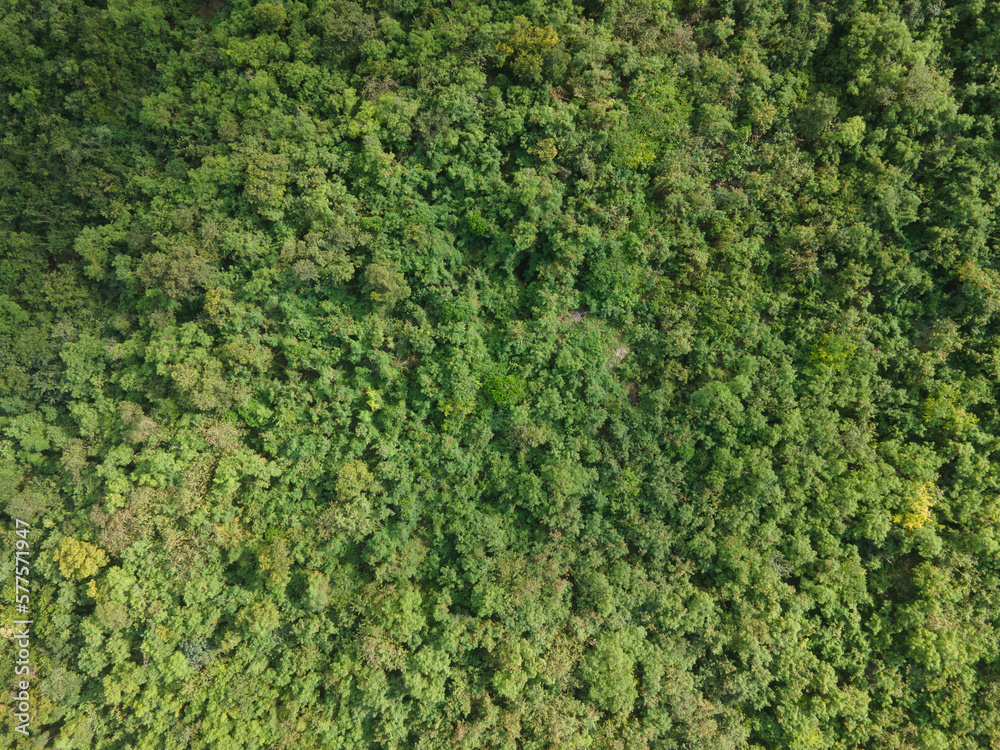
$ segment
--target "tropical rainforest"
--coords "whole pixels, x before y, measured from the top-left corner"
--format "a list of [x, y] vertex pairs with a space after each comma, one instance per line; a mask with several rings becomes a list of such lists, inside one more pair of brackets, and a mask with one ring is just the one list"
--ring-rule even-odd
[[[4, 653], [14, 654], [15, 530], [30, 525], [30, 734], [4, 731], [9, 746], [74, 750], [317, 749], [920, 750], [1000, 749], [1000, 147], [1000, 4], [985, 0], [208, 0], [0, 0], [0, 486]], [[8, 708], [21, 677], [11, 655], [0, 665]]]

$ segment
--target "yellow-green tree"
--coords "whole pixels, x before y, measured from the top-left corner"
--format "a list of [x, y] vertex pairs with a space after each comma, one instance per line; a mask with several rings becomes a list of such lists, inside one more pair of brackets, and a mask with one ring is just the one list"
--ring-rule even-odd
[[65, 537], [61, 542], [54, 555], [54, 559], [58, 562], [61, 574], [67, 577], [83, 579], [96, 575], [101, 567], [105, 566], [108, 562], [108, 557], [105, 551], [93, 544], [70, 537]]

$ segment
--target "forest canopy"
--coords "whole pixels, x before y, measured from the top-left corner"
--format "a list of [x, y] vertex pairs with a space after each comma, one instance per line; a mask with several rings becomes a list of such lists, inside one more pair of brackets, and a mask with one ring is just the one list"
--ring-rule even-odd
[[[827, 750], [1000, 748], [1000, 230], [1000, 75], [1000, 7], [996, 3], [832, 0], [275, 1], [0, 0], [0, 489], [5, 603], [16, 600], [15, 530], [30, 525], [31, 735], [7, 734], [20, 747], [100, 750], [545, 748]], [[5, 604], [0, 630], [14, 651], [16, 609]], [[12, 657], [0, 665], [10, 695], [21, 680]]]

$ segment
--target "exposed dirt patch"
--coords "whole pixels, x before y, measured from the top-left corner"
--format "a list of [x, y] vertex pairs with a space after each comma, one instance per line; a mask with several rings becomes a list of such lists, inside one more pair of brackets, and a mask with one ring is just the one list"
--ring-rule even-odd
[[627, 393], [631, 406], [637, 406], [639, 399], [639, 390], [637, 382], [634, 379], [627, 382]]
[[225, 7], [226, 3], [222, 0], [209, 0], [211, 1], [199, 6], [196, 15], [203, 20], [210, 20], [220, 11]]

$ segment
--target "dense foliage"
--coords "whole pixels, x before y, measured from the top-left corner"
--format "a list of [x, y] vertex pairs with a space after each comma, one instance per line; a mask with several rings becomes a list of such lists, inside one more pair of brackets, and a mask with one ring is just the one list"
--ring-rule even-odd
[[[7, 541], [18, 517], [32, 524], [34, 732], [20, 746], [93, 749], [264, 748], [1000, 748], [1000, 467], [1000, 232], [1000, 73], [1000, 5], [850, 0], [366, 1], [1, 0], [0, 66], [0, 482]], [[0, 565], [7, 602], [14, 596], [13, 554]], [[11, 659], [0, 665], [5, 685], [16, 684]]]

